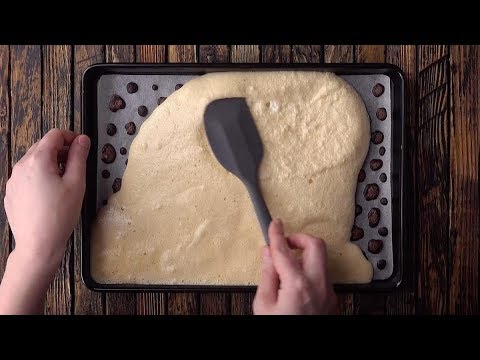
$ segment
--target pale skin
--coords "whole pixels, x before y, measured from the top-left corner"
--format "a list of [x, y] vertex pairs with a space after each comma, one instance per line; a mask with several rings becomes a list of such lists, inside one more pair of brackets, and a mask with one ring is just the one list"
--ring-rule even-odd
[[[89, 137], [66, 130], [53, 129], [31, 147], [22, 159], [14, 166], [11, 177], [7, 183], [4, 201], [5, 209], [15, 241], [15, 249], [10, 254], [0, 286], [0, 314], [42, 314], [47, 290], [63, 258], [69, 238], [79, 218], [85, 189], [86, 162], [90, 146]], [[290, 314], [294, 315], [313, 314], [334, 314], [337, 310], [337, 300], [327, 274], [325, 242], [306, 234], [284, 235], [282, 221], [273, 220], [269, 229], [270, 246], [262, 249], [262, 274], [253, 305], [254, 314], [261, 315]], [[65, 163], [65, 173], [59, 172], [59, 163]], [[293, 249], [300, 249], [300, 257], [296, 256]]]

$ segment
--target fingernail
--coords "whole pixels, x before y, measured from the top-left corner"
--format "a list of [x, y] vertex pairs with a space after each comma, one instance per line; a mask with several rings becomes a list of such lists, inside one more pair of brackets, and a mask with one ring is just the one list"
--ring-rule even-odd
[[88, 136], [84, 135], [79, 135], [78, 140], [79, 144], [84, 147], [84, 148], [89, 149], [90, 145], [90, 140]]

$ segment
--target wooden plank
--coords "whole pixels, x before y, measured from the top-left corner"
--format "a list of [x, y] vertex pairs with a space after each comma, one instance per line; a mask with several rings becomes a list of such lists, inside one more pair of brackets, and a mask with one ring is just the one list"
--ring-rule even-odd
[[[79, 223], [74, 232], [74, 313], [82, 315], [87, 314], [96, 315], [105, 313], [104, 304], [104, 295], [88, 290], [81, 279], [81, 245], [82, 231], [88, 231], [88, 229], [82, 229]], [[81, 81], [84, 70], [91, 65], [104, 62], [105, 58], [104, 46], [100, 45], [93, 45], [89, 46], [83, 45], [74, 46], [74, 130], [81, 133]]]
[[[231, 53], [230, 60], [233, 63], [258, 63], [260, 60], [260, 47], [257, 45], [233, 45], [231, 49]], [[232, 315], [249, 315], [253, 314], [252, 305], [255, 293], [250, 293], [231, 293], [231, 300], [230, 311]]]
[[357, 45], [356, 48], [357, 53], [356, 54], [356, 59], [358, 63], [384, 63], [386, 58], [386, 45]]
[[404, 200], [405, 214], [406, 218], [404, 222], [408, 225], [404, 228], [404, 267], [402, 284], [400, 289], [393, 294], [387, 296], [386, 303], [386, 308], [387, 314], [397, 315], [398, 314], [415, 314], [417, 288], [416, 290], [417, 278], [416, 274], [417, 264], [417, 252], [416, 245], [418, 237], [418, 211], [417, 200], [418, 196], [417, 187], [416, 162], [418, 152], [416, 131], [414, 127], [417, 122], [416, 108], [417, 88], [416, 81], [417, 77], [416, 52], [416, 47], [413, 45], [393, 45], [386, 48], [387, 63], [399, 66], [403, 71], [405, 75], [405, 123], [406, 127], [405, 132], [405, 171], [404, 175], [405, 179]]
[[10, 51], [8, 45], [0, 45], [0, 199], [0, 278], [2, 280], [10, 248], [10, 234], [8, 222], [5, 212], [3, 199], [5, 195], [5, 188], [11, 171], [10, 164], [10, 106], [9, 85]]
[[449, 84], [446, 77], [442, 75], [442, 71], [448, 64], [449, 60], [446, 46], [418, 46], [418, 103], [417, 142], [418, 146], [416, 170], [419, 208], [418, 213], [419, 225], [418, 234], [419, 248], [417, 310], [420, 314], [444, 314], [448, 313], [449, 275], [449, 225], [447, 220], [449, 216], [449, 169], [450, 171], [448, 104]]
[[12, 166], [23, 157], [27, 150], [37, 141], [41, 138], [41, 50], [40, 46], [11, 46], [11, 94], [16, 95], [11, 97], [11, 138]]
[[228, 45], [199, 45], [199, 62], [204, 63], [228, 63], [230, 56], [230, 50]]
[[417, 91], [416, 80], [417, 76], [416, 55], [416, 47], [412, 45], [395, 45], [386, 47], [386, 62], [399, 66], [405, 74], [405, 90], [406, 94], [405, 99], [405, 122], [406, 126], [405, 133], [405, 152], [404, 156], [405, 170], [405, 185], [404, 194], [409, 194], [409, 196], [404, 196], [404, 202], [406, 221], [407, 226], [404, 229], [404, 267], [402, 284], [400, 289], [386, 297], [386, 310], [387, 314], [395, 315], [400, 314], [414, 314], [416, 310], [416, 286], [417, 252], [416, 245], [418, 237], [418, 227], [417, 214], [418, 216], [416, 181], [417, 178], [416, 171], [417, 154], [416, 131], [414, 127], [416, 123], [416, 105]]
[[[353, 62], [354, 58], [354, 49], [353, 45], [326, 45], [324, 48], [324, 59], [326, 63], [349, 63]], [[349, 293], [340, 293], [338, 297], [340, 312], [345, 315], [353, 314], [354, 310], [354, 299], [353, 294]]]
[[[43, 67], [42, 70], [42, 136], [46, 134], [51, 128], [70, 129], [72, 126], [72, 107], [71, 88], [72, 84], [71, 73], [71, 65], [72, 55], [71, 46], [63, 45], [59, 46], [55, 45], [51, 46], [47, 45], [42, 48]], [[59, 315], [70, 314], [72, 310], [71, 276], [70, 269], [71, 261], [73, 261], [72, 252], [72, 243], [70, 239], [66, 252], [59, 269], [46, 295], [45, 308], [45, 313]]]
[[197, 47], [194, 45], [168, 45], [168, 63], [192, 63], [197, 62]]
[[[11, 163], [12, 167], [21, 159], [32, 145], [41, 138], [41, 46], [10, 46], [10, 63], [11, 69], [10, 73], [11, 125]], [[14, 238], [9, 248], [13, 251], [14, 245]]]
[[324, 50], [324, 61], [327, 63], [349, 63], [354, 61], [354, 49], [353, 45], [325, 45]]
[[[185, 314], [198, 314], [200, 310], [199, 307], [199, 294], [195, 293], [168, 293], [168, 304], [167, 313], [176, 315]], [[192, 45], [168, 45], [168, 62], [173, 63], [192, 63], [196, 62], [196, 57], [197, 53], [196, 46]]]
[[292, 61], [295, 63], [319, 63], [323, 62], [323, 47], [320, 45], [292, 45]]
[[[204, 293], [200, 294], [200, 314], [211, 315], [228, 315], [230, 312], [230, 293], [222, 293]], [[224, 63], [229, 61], [230, 56], [229, 45], [199, 45], [199, 62], [204, 63]]]
[[[166, 294], [161, 292], [140, 293], [136, 294], [136, 300], [137, 314], [142, 315], [161, 315], [165, 314], [166, 302]], [[165, 45], [136, 45], [136, 62], [141, 63], [164, 63], [166, 60], [166, 49]]]
[[292, 49], [290, 45], [262, 45], [261, 50], [262, 48], [261, 59], [263, 63], [290, 63], [292, 60]]
[[451, 284], [449, 291], [449, 312], [453, 314], [479, 314], [479, 277], [480, 227], [480, 189], [479, 184], [480, 148], [480, 47], [474, 46], [452, 46], [450, 55], [452, 71], [451, 78], [451, 97], [452, 115], [450, 127], [450, 238], [452, 251]]
[[135, 46], [131, 45], [105, 45], [106, 63], [131, 63], [135, 61]]
[[231, 63], [258, 63], [260, 60], [260, 47], [257, 45], [232, 45], [231, 52]]
[[141, 63], [165, 63], [166, 59], [166, 45], [136, 45], [136, 62]]
[[252, 306], [255, 295], [255, 293], [251, 293], [247, 292], [248, 293], [231, 293], [231, 304], [230, 313], [233, 315], [253, 315], [253, 310]]
[[[357, 314], [370, 314], [381, 315], [385, 313], [385, 303], [386, 299], [384, 294], [356, 294], [354, 297], [354, 312]], [[355, 58], [358, 63], [385, 63], [385, 45], [357, 45], [354, 50], [356, 55]]]
[[[106, 315], [130, 315], [136, 313], [136, 296], [132, 293], [108, 293], [106, 296]], [[135, 46], [131, 45], [106, 45], [105, 49], [106, 61], [108, 63], [130, 63], [135, 61]]]

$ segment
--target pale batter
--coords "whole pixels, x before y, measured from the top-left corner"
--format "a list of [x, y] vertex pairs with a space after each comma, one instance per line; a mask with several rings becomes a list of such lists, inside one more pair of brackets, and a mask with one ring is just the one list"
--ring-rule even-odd
[[327, 72], [259, 72], [213, 73], [191, 80], [159, 106], [145, 122], [131, 145], [128, 165], [124, 174], [121, 190], [112, 196], [100, 211], [93, 227], [91, 254], [92, 277], [100, 283], [256, 285], [260, 274], [260, 248], [265, 244], [252, 205], [243, 184], [219, 164], [210, 150], [203, 127], [203, 111], [212, 100], [227, 97], [245, 97], [252, 113], [264, 144], [264, 156], [260, 171], [260, 184], [272, 217], [280, 217], [284, 222], [287, 233], [304, 232], [323, 238], [327, 243], [330, 274], [334, 283], [368, 283], [372, 280], [373, 269], [358, 247], [349, 241], [353, 223], [357, 175], [368, 151], [370, 134], [369, 118], [364, 103], [352, 87], [338, 76]]

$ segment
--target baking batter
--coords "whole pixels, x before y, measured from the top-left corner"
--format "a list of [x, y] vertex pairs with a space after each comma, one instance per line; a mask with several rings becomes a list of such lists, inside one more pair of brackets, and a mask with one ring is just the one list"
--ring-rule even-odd
[[107, 205], [101, 209], [93, 227], [91, 255], [92, 276], [99, 283], [204, 284], [240, 285], [256, 284], [260, 274], [260, 249], [263, 244], [263, 237], [250, 201], [242, 183], [219, 164], [209, 148], [203, 127], [203, 114], [208, 103], [215, 99], [227, 97], [245, 97], [255, 120], [264, 144], [264, 157], [260, 170], [261, 187], [272, 216], [284, 219], [286, 232], [305, 232], [323, 238], [327, 243], [329, 272], [334, 283], [366, 283], [371, 281], [373, 272], [371, 265], [363, 256], [360, 249], [349, 241], [354, 215], [356, 179], [369, 147], [369, 118], [361, 98], [349, 84], [333, 74], [313, 72], [242, 72], [238, 73], [213, 73], [191, 80], [159, 106], [142, 126], [130, 149], [129, 161], [122, 183], [122, 189], [110, 198]]

